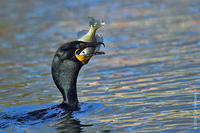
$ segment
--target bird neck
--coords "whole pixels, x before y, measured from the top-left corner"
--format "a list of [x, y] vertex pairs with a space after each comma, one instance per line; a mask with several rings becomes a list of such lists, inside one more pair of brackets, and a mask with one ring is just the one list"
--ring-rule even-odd
[[77, 78], [80, 70], [81, 69], [81, 65], [78, 64], [73, 62], [74, 61], [65, 61], [61, 63], [54, 63], [52, 66], [52, 75], [55, 83], [57, 87], [60, 91], [63, 97], [63, 104], [72, 109], [77, 109], [78, 107], [78, 103], [77, 90], [76, 86], [77, 82]]
[[80, 69], [75, 67], [71, 69], [69, 67], [67, 71], [66, 69], [62, 76], [61, 87], [62, 87], [64, 91], [63, 96], [63, 103], [65, 103], [71, 107], [75, 107], [75, 109], [78, 105], [77, 89], [76, 84], [77, 86], [77, 79]]

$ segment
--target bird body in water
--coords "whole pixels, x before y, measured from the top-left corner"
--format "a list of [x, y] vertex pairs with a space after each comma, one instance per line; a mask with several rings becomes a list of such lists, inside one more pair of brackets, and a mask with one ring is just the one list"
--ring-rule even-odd
[[96, 35], [96, 30], [104, 25], [104, 22], [93, 18], [90, 18], [89, 24], [90, 28], [88, 32], [83, 31], [79, 33], [79, 37], [78, 41], [74, 41], [66, 43], [59, 47], [55, 54], [54, 58], [53, 59], [51, 69], [52, 67], [52, 76], [55, 83], [57, 87], [60, 91], [63, 97], [63, 101], [62, 105], [66, 107], [67, 109], [74, 110], [78, 109], [78, 101], [76, 83], [77, 85], [77, 78], [80, 70], [82, 66], [88, 63], [92, 56], [100, 54], [104, 54], [104, 52], [100, 52], [99, 50], [102, 44], [104, 47], [103, 39], [100, 35]]

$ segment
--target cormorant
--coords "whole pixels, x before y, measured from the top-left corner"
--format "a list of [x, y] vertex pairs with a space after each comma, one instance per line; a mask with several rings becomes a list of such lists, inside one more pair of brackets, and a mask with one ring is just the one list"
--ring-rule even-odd
[[84, 64], [87, 64], [90, 59], [93, 55], [101, 54], [105, 54], [104, 53], [99, 51], [101, 45], [105, 46], [104, 45], [102, 36], [97, 35], [95, 34], [97, 29], [104, 25], [104, 22], [93, 18], [90, 18], [89, 24], [90, 28], [89, 32], [83, 31], [78, 34], [79, 38], [77, 41], [74, 41], [66, 43], [59, 47], [55, 54], [55, 55], [52, 62], [52, 76], [55, 83], [57, 87], [60, 91], [63, 97], [63, 102], [61, 105], [67, 108], [67, 109], [74, 110], [78, 109], [78, 105], [77, 90], [76, 86], [77, 80], [78, 75], [81, 68]]

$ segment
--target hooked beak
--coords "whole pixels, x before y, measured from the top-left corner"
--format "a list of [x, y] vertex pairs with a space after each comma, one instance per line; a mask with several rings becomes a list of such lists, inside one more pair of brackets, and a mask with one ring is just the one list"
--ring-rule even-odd
[[[84, 51], [87, 53], [84, 53], [90, 55], [88, 54], [93, 55], [105, 54], [105, 53], [101, 51], [102, 52], [99, 51], [101, 46], [104, 46], [105, 48], [105, 44], [102, 42], [84, 42], [84, 44], [82, 45], [80, 45], [79, 51], [81, 51], [85, 49], [87, 49], [89, 50]], [[90, 48], [90, 51], [89, 49]]]

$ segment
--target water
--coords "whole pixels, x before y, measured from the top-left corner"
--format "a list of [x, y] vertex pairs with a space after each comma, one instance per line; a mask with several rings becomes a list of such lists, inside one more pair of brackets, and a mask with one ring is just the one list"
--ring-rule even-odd
[[[42, 132], [54, 133], [61, 132], [78, 132], [82, 131], [89, 132], [150, 132], [154, 133], [159, 132], [200, 132], [200, 93], [199, 89], [200, 79], [200, 17], [199, 13], [200, 9], [200, 2], [197, 0], [170, 0], [166, 1], [144, 0], [127, 1], [119, 0], [97, 0], [75, 1], [62, 0], [58, 2], [51, 0], [46, 1], [32, 0], [27, 1], [21, 0], [16, 1], [10, 0], [0, 0], [0, 76], [0, 111], [1, 127], [0, 132], [4, 133], [19, 132], [31, 132], [29, 133]], [[63, 43], [69, 40], [74, 40], [78, 31], [83, 29], [87, 29], [87, 16], [92, 16], [105, 19], [108, 23], [100, 32], [104, 34], [106, 46], [105, 50], [106, 56], [95, 56], [81, 71], [78, 81], [78, 93], [81, 110], [66, 114], [61, 116], [51, 117], [49, 119], [43, 118], [21, 122], [17, 121], [17, 117], [25, 115], [29, 112], [41, 109], [49, 108], [59, 104], [62, 100], [61, 95], [55, 86], [51, 77], [50, 66], [55, 50]], [[62, 110], [51, 109], [48, 113], [47, 117], [53, 114], [59, 114]], [[5, 116], [16, 117], [16, 119], [11, 120], [4, 120]]]

